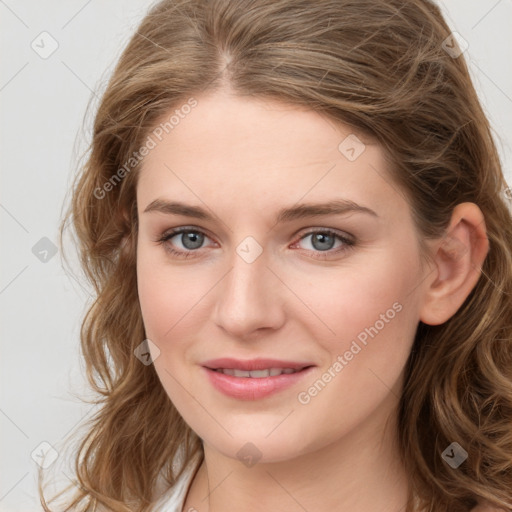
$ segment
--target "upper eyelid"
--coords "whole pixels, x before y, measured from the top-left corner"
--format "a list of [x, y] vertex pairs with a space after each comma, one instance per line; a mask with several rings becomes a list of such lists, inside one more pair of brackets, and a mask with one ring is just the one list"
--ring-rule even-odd
[[174, 237], [187, 232], [195, 232], [200, 233], [213, 240], [213, 238], [204, 230], [200, 228], [190, 227], [186, 226], [180, 227], [170, 229], [165, 231], [159, 238], [168, 240]]

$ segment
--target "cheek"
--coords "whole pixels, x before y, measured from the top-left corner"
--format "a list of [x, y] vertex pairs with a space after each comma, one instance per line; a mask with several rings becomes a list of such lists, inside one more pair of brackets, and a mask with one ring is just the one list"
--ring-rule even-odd
[[[315, 303], [316, 310], [322, 319], [336, 334], [329, 336], [315, 337], [316, 342], [322, 347], [324, 356], [322, 367], [316, 376], [302, 386], [297, 397], [298, 411], [307, 423], [307, 415], [316, 417], [316, 425], [322, 425], [322, 443], [327, 439], [335, 439], [343, 432], [348, 431], [368, 417], [387, 399], [392, 405], [401, 392], [400, 387], [403, 370], [409, 356], [418, 322], [417, 299], [411, 292], [411, 285], [417, 282], [417, 267], [412, 263], [391, 264], [389, 259], [387, 264], [367, 266], [367, 272], [356, 272], [338, 276], [334, 284], [331, 279], [315, 280], [315, 286], [305, 287], [302, 292]], [[315, 325], [321, 325], [315, 332], [325, 332], [325, 328], [315, 318]]]
[[176, 304], [169, 302], [176, 294], [170, 294], [170, 288], [155, 267], [144, 260], [143, 254], [139, 256], [137, 264], [137, 277], [139, 298], [146, 334], [148, 338], [156, 342], [160, 340], [161, 334], [171, 327]]
[[180, 349], [184, 345], [178, 341], [185, 339], [202, 327], [198, 319], [206, 314], [204, 310], [208, 302], [207, 295], [218, 279], [211, 275], [211, 270], [204, 268], [200, 271], [191, 271], [190, 267], [167, 263], [164, 249], [152, 250], [140, 249], [137, 261], [137, 278], [139, 299], [147, 337], [158, 345], [163, 354]]
[[155, 370], [166, 393], [185, 421], [200, 433], [202, 424], [210, 425], [201, 408], [197, 408], [190, 396], [201, 396], [201, 390], [198, 386], [196, 373], [188, 355], [194, 339], [198, 338], [198, 332], [201, 328], [198, 318], [204, 305], [201, 299], [209, 289], [197, 275], [183, 267], [166, 265], [145, 257], [144, 249], [138, 254], [137, 274], [139, 297], [146, 335], [159, 348], [159, 354], [153, 361]]
[[154, 342], [161, 350], [160, 338], [160, 334], [167, 323], [167, 330], [170, 326], [170, 317], [168, 320], [166, 312], [173, 311], [172, 304], [167, 303], [168, 298], [166, 293], [167, 287], [164, 281], [160, 278], [161, 274], [161, 269], [154, 257], [154, 252], [147, 248], [148, 242], [145, 241], [141, 243], [141, 237], [139, 234], [139, 241], [137, 249], [137, 284], [139, 300], [146, 334], [147, 338]]
[[292, 282], [298, 283], [293, 290], [302, 300], [309, 310], [303, 309], [302, 319], [310, 326], [317, 338], [324, 340], [330, 352], [343, 349], [360, 334], [362, 339], [369, 336], [367, 329], [375, 334], [375, 326], [380, 333], [395, 331], [395, 336], [402, 329], [408, 332], [417, 319], [414, 293], [410, 293], [417, 287], [419, 280], [419, 264], [414, 254], [405, 254], [400, 251], [390, 251], [377, 256], [368, 256], [367, 260], [323, 272], [316, 272], [314, 280], [296, 277]]

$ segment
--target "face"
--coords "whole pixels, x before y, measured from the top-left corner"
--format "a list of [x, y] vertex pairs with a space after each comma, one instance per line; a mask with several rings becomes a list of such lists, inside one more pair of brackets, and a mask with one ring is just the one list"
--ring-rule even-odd
[[382, 148], [354, 136], [351, 127], [335, 124], [320, 114], [277, 102], [238, 98], [223, 92], [197, 98], [198, 104], [145, 156], [137, 187], [139, 226], [137, 253], [138, 292], [147, 337], [151, 342], [154, 365], [164, 389], [184, 419], [208, 446], [233, 459], [248, 441], [258, 448], [263, 461], [282, 461], [332, 444], [361, 426], [387, 403], [391, 394], [399, 395], [403, 371], [419, 320], [424, 272], [420, 257], [419, 243], [409, 206], [388, 172]]

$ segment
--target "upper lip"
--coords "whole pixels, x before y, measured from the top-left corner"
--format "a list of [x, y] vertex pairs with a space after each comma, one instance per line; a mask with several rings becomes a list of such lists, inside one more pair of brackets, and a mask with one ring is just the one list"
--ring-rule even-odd
[[280, 360], [274, 359], [260, 358], [248, 360], [242, 360], [231, 358], [220, 358], [218, 359], [209, 360], [201, 364], [203, 366], [210, 369], [235, 369], [248, 371], [269, 369], [272, 368], [290, 368], [296, 370], [300, 370], [313, 365], [307, 362], [301, 362]]

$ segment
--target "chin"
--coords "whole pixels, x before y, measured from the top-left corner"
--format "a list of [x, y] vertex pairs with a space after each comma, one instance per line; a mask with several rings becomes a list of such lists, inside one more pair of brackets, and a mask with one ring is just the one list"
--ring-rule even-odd
[[314, 442], [304, 438], [304, 426], [291, 429], [290, 426], [278, 433], [279, 427], [272, 433], [272, 429], [279, 423], [275, 423], [271, 429], [254, 427], [248, 428], [228, 429], [232, 437], [227, 434], [220, 436], [212, 437], [210, 430], [210, 435], [200, 436], [205, 444], [213, 450], [227, 457], [238, 460], [249, 468], [256, 463], [275, 463], [290, 460], [313, 449]]

